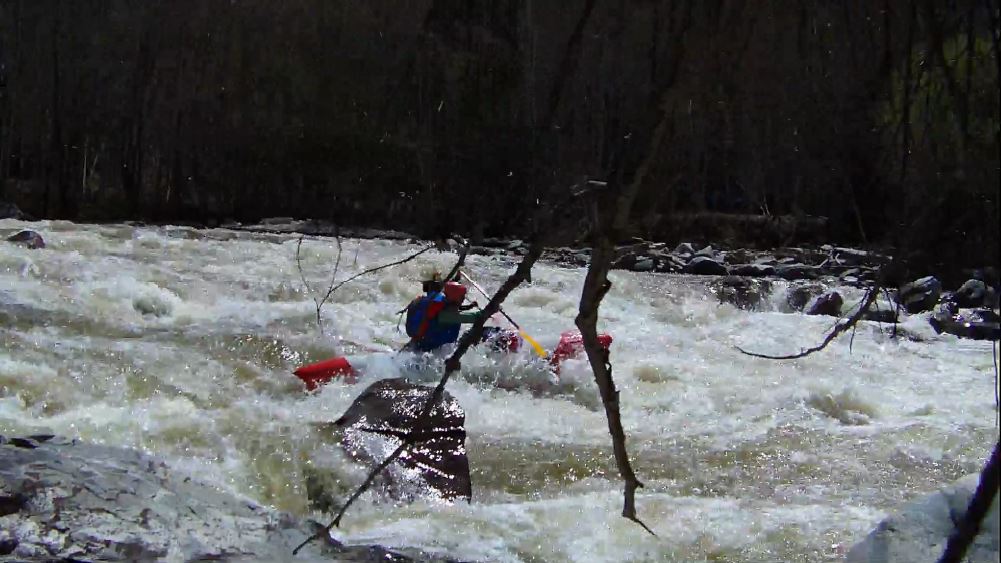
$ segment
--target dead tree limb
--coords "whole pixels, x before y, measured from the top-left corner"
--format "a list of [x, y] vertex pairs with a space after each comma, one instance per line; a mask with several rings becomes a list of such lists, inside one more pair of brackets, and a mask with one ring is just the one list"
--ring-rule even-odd
[[871, 307], [879, 293], [880, 287], [877, 285], [868, 289], [857, 311], [849, 318], [844, 322], [838, 322], [819, 345], [805, 349], [798, 353], [786, 355], [769, 355], [746, 351], [738, 346], [737, 349], [742, 353], [753, 357], [776, 360], [785, 360], [802, 358], [825, 349], [834, 340], [841, 334], [853, 329]]
[[631, 464], [626, 446], [626, 437], [621, 421], [619, 392], [616, 388], [607, 351], [599, 344], [597, 333], [597, 324], [600, 305], [611, 286], [608, 276], [615, 253], [614, 241], [627, 227], [632, 206], [645, 179], [653, 167], [666, 137], [669, 123], [667, 112], [665, 110], [651, 138], [646, 157], [638, 167], [631, 182], [619, 193], [611, 210], [611, 221], [604, 219], [596, 203], [593, 208], [596, 240], [592, 252], [591, 261], [587, 272], [575, 323], [581, 333], [584, 347], [603, 403], [617, 467], [624, 484], [624, 495], [622, 516], [638, 524], [651, 534], [656, 535], [648, 526], [637, 517], [635, 506], [635, 490], [644, 486], [636, 476]]
[[981, 474], [978, 485], [970, 501], [965, 514], [957, 524], [949, 538], [945, 549], [938, 563], [960, 563], [979, 532], [981, 524], [996, 496], [1001, 485], [1001, 442], [997, 442]]
[[532, 267], [541, 255], [543, 247], [541, 241], [531, 243], [529, 251], [523, 258], [516, 270], [502, 285], [484, 308], [482, 314], [460, 338], [456, 349], [445, 362], [445, 369], [441, 379], [415, 419], [412, 429], [393, 452], [368, 474], [367, 478], [353, 493], [328, 525], [304, 541], [293, 550], [293, 556], [297, 554], [303, 547], [318, 538], [329, 535], [331, 529], [338, 526], [347, 510], [372, 484], [378, 475], [392, 463], [408, 448], [418, 442], [419, 435], [417, 429], [421, 428], [434, 406], [440, 402], [446, 385], [451, 376], [461, 368], [460, 359], [473, 344], [480, 341], [486, 321], [499, 310], [502, 303], [513, 290], [529, 277]]

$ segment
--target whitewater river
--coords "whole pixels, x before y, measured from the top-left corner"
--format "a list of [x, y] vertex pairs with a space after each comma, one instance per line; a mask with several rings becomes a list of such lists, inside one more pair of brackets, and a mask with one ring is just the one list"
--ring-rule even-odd
[[[980, 467], [996, 437], [992, 345], [935, 335], [921, 316], [908, 319], [904, 326], [914, 339], [892, 340], [871, 323], [819, 355], [781, 363], [743, 356], [735, 347], [785, 354], [819, 342], [833, 319], [784, 312], [782, 284], [763, 312], [747, 312], [721, 303], [707, 290], [705, 278], [612, 272], [613, 287], [602, 308], [601, 329], [613, 335], [612, 356], [634, 466], [643, 484], [637, 510], [658, 537], [621, 518], [621, 488], [614, 471], [606, 425], [586, 364], [570, 362], [557, 392], [532, 393], [545, 375], [473, 350], [448, 388], [465, 408], [474, 495], [472, 504], [399, 506], [368, 496], [350, 510], [339, 533], [341, 540], [416, 547], [481, 561], [832, 561], [901, 503]], [[341, 498], [364, 477], [364, 469], [345, 460], [326, 424], [339, 416], [363, 387], [335, 383], [310, 396], [290, 371], [304, 362], [402, 345], [396, 312], [419, 292], [421, 276], [434, 268], [447, 272], [455, 256], [436, 251], [342, 287], [322, 311], [326, 336], [317, 331], [315, 308], [296, 271], [296, 236], [56, 222], [0, 221], [0, 235], [25, 227], [41, 231], [49, 248], [35, 251], [0, 241], [0, 435], [19, 435], [48, 431], [90, 441], [141, 449], [162, 457], [172, 467], [277, 508], [327, 521], [328, 516], [309, 507], [307, 486]], [[512, 317], [548, 348], [572, 325], [584, 270], [539, 264], [532, 284], [514, 291], [506, 306]], [[338, 278], [405, 256], [419, 247], [398, 242], [347, 239]], [[337, 250], [332, 239], [305, 239], [301, 261], [309, 282], [325, 288]], [[514, 269], [513, 260], [473, 256], [467, 271], [490, 290]], [[369, 361], [373, 377], [396, 376], [386, 355]], [[860, 293], [845, 289], [849, 303]]]

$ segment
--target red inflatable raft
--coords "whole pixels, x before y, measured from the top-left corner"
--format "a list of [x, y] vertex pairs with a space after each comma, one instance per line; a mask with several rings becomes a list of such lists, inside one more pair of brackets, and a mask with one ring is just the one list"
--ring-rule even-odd
[[[335, 357], [323, 361], [299, 367], [293, 373], [304, 382], [308, 391], [312, 391], [338, 377], [342, 378], [349, 383], [353, 383], [357, 380], [358, 374], [346, 357]], [[565, 360], [579, 357], [584, 350], [582, 334], [578, 331], [568, 331], [561, 334], [560, 341], [549, 356], [550, 367], [554, 373], [558, 375], [560, 370], [560, 364]], [[520, 338], [517, 338], [517, 333], [503, 335], [498, 342], [500, 350], [514, 352], [520, 348]], [[613, 340], [610, 335], [602, 333], [598, 335], [599, 343], [607, 352]]]

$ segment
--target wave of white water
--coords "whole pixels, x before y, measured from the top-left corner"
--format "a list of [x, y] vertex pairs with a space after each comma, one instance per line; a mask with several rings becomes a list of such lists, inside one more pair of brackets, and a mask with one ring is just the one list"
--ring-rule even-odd
[[[992, 345], [933, 333], [922, 316], [908, 318], [904, 327], [915, 340], [890, 338], [871, 322], [816, 356], [784, 362], [754, 359], [737, 352], [737, 346], [768, 354], [795, 351], [820, 341], [833, 319], [782, 313], [780, 284], [769, 311], [748, 312], [717, 302], [703, 278], [612, 272], [613, 288], [602, 307], [601, 329], [613, 335], [612, 355], [631, 452], [641, 481], [638, 510], [657, 538], [618, 516], [621, 500], [605, 422], [586, 364], [570, 361], [556, 392], [533, 393], [546, 376], [519, 363], [470, 352], [461, 375], [448, 387], [465, 409], [474, 491], [472, 504], [398, 506], [369, 496], [347, 514], [342, 539], [424, 548], [458, 557], [494, 561], [649, 561], [653, 560], [786, 561], [834, 559], [890, 509], [955, 477], [978, 469], [996, 437]], [[324, 425], [343, 412], [362, 387], [336, 383], [308, 396], [290, 372], [296, 366], [346, 352], [366, 363], [369, 379], [395, 375], [395, 364], [366, 350], [398, 348], [406, 338], [396, 330], [397, 311], [419, 292], [419, 278], [432, 269], [448, 271], [454, 256], [436, 252], [343, 286], [322, 311], [327, 335], [317, 333], [314, 305], [295, 268], [296, 237], [225, 231], [0, 220], [0, 235], [22, 227], [41, 231], [49, 245], [41, 251], [0, 243], [0, 435], [48, 431], [103, 443], [139, 448], [164, 457], [176, 468], [282, 509], [308, 515], [308, 485], [343, 494], [364, 477], [364, 469], [346, 461]], [[507, 311], [548, 349], [572, 326], [584, 271], [539, 264], [530, 284], [513, 292]], [[339, 278], [406, 256], [418, 247], [390, 241], [345, 239]], [[314, 290], [325, 289], [338, 248], [332, 240], [306, 238], [301, 263]], [[496, 288], [514, 267], [512, 259], [473, 256], [467, 271], [486, 288]], [[860, 293], [840, 287], [850, 302]]]

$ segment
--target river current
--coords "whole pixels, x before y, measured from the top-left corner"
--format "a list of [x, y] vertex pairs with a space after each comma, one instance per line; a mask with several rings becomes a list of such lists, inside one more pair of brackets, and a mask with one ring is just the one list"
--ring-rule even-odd
[[[866, 322], [819, 354], [786, 362], [746, 357], [736, 347], [772, 354], [797, 352], [820, 341], [834, 320], [789, 312], [783, 302], [787, 282], [779, 283], [761, 311], [749, 312], [721, 302], [706, 288], [710, 278], [614, 271], [599, 327], [614, 337], [611, 352], [630, 452], [643, 487], [637, 494], [638, 513], [657, 536], [620, 517], [622, 499], [604, 417], [586, 361], [567, 362], [558, 387], [545, 386], [546, 373], [514, 358], [497, 358], [474, 348], [448, 388], [465, 409], [473, 502], [445, 506], [428, 501], [401, 505], [368, 494], [349, 511], [336, 535], [343, 541], [414, 547], [480, 561], [835, 561], [882, 518], [908, 500], [980, 467], [997, 437], [992, 344], [934, 334], [922, 314], [905, 319], [902, 338], [890, 338], [888, 327]], [[422, 275], [449, 269], [456, 256], [436, 251], [342, 286], [322, 309], [323, 333], [318, 329], [313, 298], [304, 288], [296, 262], [297, 236], [188, 228], [1, 221], [2, 235], [27, 227], [41, 232], [49, 247], [37, 250], [0, 242], [0, 435], [51, 432], [89, 441], [144, 450], [163, 458], [172, 468], [282, 510], [327, 521], [330, 517], [309, 504], [307, 490], [322, 490], [342, 499], [365, 477], [365, 469], [345, 458], [328, 428], [371, 379], [399, 375], [389, 352], [407, 340], [397, 327], [397, 312], [419, 292]], [[529, 284], [515, 290], [504, 307], [543, 346], [553, 348], [561, 332], [572, 328], [585, 270], [539, 263]], [[361, 384], [333, 383], [310, 395], [291, 373], [296, 366], [345, 353], [367, 368]], [[396, 241], [344, 239], [338, 279], [406, 256], [421, 247]], [[306, 237], [301, 246], [301, 268], [315, 292], [325, 292], [338, 251], [333, 239]], [[470, 256], [466, 271], [487, 289], [495, 289], [515, 267], [515, 258]], [[839, 287], [849, 304], [862, 298], [859, 290]]]

